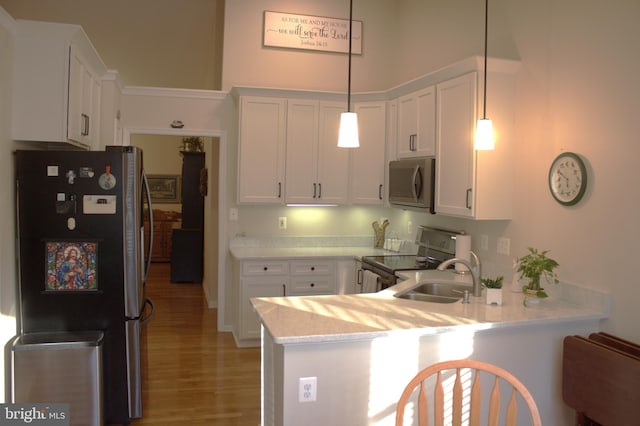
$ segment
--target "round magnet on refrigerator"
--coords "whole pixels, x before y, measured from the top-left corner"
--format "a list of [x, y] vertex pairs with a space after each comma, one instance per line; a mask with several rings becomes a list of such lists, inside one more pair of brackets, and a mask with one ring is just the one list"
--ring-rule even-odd
[[74, 230], [76, 227], [76, 221], [74, 217], [69, 217], [67, 220], [67, 226], [69, 230]]

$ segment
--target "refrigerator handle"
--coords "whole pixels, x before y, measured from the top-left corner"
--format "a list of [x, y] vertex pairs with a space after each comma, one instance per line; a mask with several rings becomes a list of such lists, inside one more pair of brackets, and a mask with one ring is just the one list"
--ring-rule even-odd
[[[149, 298], [145, 298], [143, 309], [143, 312], [140, 318], [140, 325], [143, 325], [149, 322], [153, 317], [155, 312], [155, 308], [153, 303], [151, 299]], [[144, 312], [146, 310], [146, 306], [150, 306], [150, 311], [148, 315], [145, 315]]]
[[145, 260], [144, 283], [148, 282], [147, 281], [148, 275], [151, 264], [153, 241], [154, 227], [153, 212], [151, 198], [148, 181], [143, 169], [142, 174], [142, 179], [146, 195], [148, 207], [149, 225], [149, 235], [147, 248], [146, 253], [147, 259]]

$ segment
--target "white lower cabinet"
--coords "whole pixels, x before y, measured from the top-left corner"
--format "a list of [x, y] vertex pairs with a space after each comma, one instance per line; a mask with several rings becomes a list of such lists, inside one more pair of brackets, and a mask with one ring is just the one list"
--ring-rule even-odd
[[240, 298], [239, 335], [237, 337], [238, 341], [243, 341], [249, 339], [260, 339], [261, 333], [260, 321], [251, 304], [251, 298], [262, 297], [274, 297], [283, 296], [289, 278], [283, 275], [278, 277], [258, 278], [241, 278], [240, 283], [241, 289]]
[[236, 304], [238, 311], [235, 317], [234, 336], [238, 346], [256, 346], [260, 345], [261, 329], [260, 322], [251, 303], [251, 298], [264, 297], [301, 296], [337, 294], [336, 275], [336, 260], [301, 259], [288, 261], [284, 260], [254, 260], [240, 261], [236, 269], [239, 276]]
[[290, 262], [290, 285], [286, 294], [288, 296], [313, 295], [336, 294], [335, 261], [294, 260]]
[[349, 294], [360, 293], [358, 282], [358, 270], [361, 264], [360, 260], [337, 260], [337, 288], [336, 290], [337, 294]]

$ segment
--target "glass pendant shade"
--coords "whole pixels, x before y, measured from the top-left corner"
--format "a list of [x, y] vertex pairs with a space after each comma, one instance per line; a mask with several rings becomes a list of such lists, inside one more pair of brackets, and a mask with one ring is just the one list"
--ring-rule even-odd
[[360, 146], [359, 141], [358, 125], [357, 114], [354, 112], [343, 112], [341, 114], [338, 143], [337, 147], [348, 148], [357, 148]]
[[476, 133], [475, 142], [475, 150], [494, 150], [494, 141], [492, 125], [492, 120], [484, 118], [477, 121]]

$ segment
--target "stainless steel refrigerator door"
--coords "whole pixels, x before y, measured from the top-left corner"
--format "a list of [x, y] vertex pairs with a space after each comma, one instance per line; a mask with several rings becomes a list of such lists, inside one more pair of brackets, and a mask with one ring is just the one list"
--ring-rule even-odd
[[143, 205], [142, 154], [140, 150], [134, 147], [128, 147], [129, 151], [123, 153], [123, 172], [125, 180], [123, 191], [124, 215], [124, 248], [123, 252], [125, 272], [125, 317], [137, 319], [144, 304], [144, 265], [142, 241], [143, 230], [142, 215]]
[[126, 325], [127, 355], [129, 398], [129, 414], [130, 418], [138, 418], [142, 417], [142, 392], [141, 363], [141, 350], [140, 346], [141, 340], [141, 329], [142, 325], [140, 320], [127, 320]]
[[129, 412], [130, 418], [138, 418], [142, 417], [142, 362], [141, 339], [145, 324], [152, 319], [154, 312], [154, 306], [152, 300], [147, 298], [144, 302], [143, 309], [140, 313], [139, 319], [126, 321], [127, 361], [127, 376], [129, 392]]

